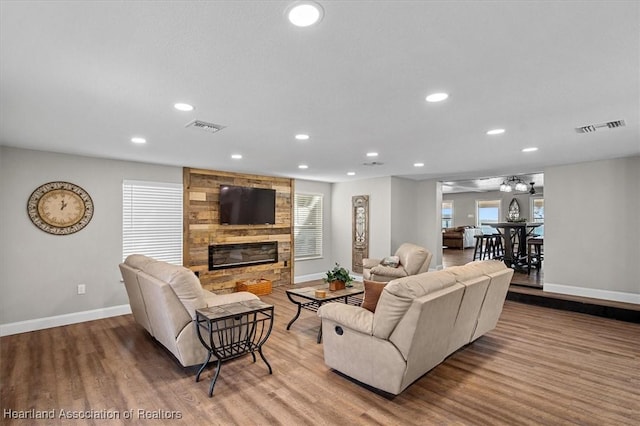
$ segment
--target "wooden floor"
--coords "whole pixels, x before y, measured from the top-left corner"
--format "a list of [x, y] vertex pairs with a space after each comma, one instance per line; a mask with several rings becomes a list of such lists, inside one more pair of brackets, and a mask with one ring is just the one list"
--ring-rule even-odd
[[[305, 310], [289, 332], [284, 329], [294, 314], [294, 307], [287, 299], [281, 286], [262, 300], [275, 304], [275, 326], [263, 352], [274, 368], [271, 376], [260, 359], [254, 365], [249, 355], [224, 364], [212, 399], [207, 396], [212, 367], [204, 372], [205, 381], [194, 383], [195, 368], [184, 369], [128, 315], [0, 338], [0, 364], [2, 424], [94, 424], [279, 425], [336, 425], [355, 424], [378, 425], [550, 425], [569, 424], [592, 425], [640, 425], [640, 325], [507, 301], [497, 328], [451, 356], [395, 398], [386, 398], [363, 387], [324, 366], [321, 344], [315, 344], [320, 319]], [[21, 410], [55, 411], [56, 419], [43, 421], [9, 419], [7, 413], [17, 413]], [[71, 415], [91, 410], [100, 415], [120, 416], [120, 420], [87, 420], [61, 421], [60, 409]], [[140, 410], [148, 417], [173, 417], [163, 420], [142, 418]], [[123, 420], [131, 412], [134, 420]]]

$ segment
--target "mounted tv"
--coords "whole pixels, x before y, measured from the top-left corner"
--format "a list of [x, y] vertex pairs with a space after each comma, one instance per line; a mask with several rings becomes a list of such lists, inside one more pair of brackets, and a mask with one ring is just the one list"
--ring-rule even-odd
[[275, 207], [276, 191], [272, 189], [256, 188], [226, 185], [220, 185], [219, 210], [220, 224], [241, 225], [275, 224]]

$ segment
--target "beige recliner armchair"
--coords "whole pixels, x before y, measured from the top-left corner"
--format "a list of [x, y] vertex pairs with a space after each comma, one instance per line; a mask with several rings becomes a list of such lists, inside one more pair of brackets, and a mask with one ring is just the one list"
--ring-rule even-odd
[[[410, 243], [404, 243], [399, 247], [394, 256], [398, 259], [391, 259], [391, 265], [382, 264], [390, 258], [380, 259], [375, 259], [371, 258], [363, 259], [363, 278], [369, 280], [381, 282], [387, 282], [394, 279], [422, 273], [428, 271], [432, 256], [431, 252], [424, 248]], [[398, 266], [393, 266], [393, 260], [399, 260]]]
[[248, 292], [240, 292], [218, 295], [203, 289], [199, 280], [192, 271], [184, 267], [171, 264], [137, 254], [127, 256], [125, 261], [119, 265], [134, 319], [174, 355], [178, 362], [185, 367], [201, 364], [208, 353], [197, 337], [194, 319], [196, 309], [250, 300], [260, 300], [257, 296]]

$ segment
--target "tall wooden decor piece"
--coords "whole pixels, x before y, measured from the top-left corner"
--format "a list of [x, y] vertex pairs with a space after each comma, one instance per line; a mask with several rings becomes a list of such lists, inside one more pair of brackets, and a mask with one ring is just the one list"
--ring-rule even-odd
[[369, 195], [352, 196], [352, 269], [354, 273], [363, 273], [363, 259], [369, 256]]

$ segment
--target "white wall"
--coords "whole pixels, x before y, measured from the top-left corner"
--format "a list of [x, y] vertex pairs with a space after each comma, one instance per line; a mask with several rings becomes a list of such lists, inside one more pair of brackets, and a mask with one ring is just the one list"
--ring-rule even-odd
[[419, 182], [417, 196], [417, 210], [419, 214], [415, 228], [418, 239], [417, 244], [421, 245], [428, 249], [433, 255], [429, 269], [442, 269], [442, 249], [441, 214], [442, 194], [441, 183], [436, 180], [428, 180]]
[[391, 236], [389, 254], [394, 253], [401, 244], [408, 242], [419, 244], [418, 239], [419, 237], [416, 232], [416, 226], [417, 220], [421, 219], [417, 206], [417, 200], [418, 182], [401, 178], [393, 177], [391, 180], [391, 202], [390, 206], [391, 216]]
[[[147, 180], [182, 183], [182, 168], [169, 167], [0, 147], [0, 196], [2, 200], [0, 238], [1, 244], [0, 267], [0, 325], [94, 310], [103, 310], [129, 303], [122, 283], [118, 266], [122, 259], [122, 179]], [[45, 233], [32, 224], [26, 212], [27, 201], [34, 189], [48, 181], [70, 181], [84, 188], [92, 198], [95, 210], [92, 220], [83, 230], [71, 235], [57, 236]], [[77, 284], [86, 284], [86, 295], [77, 295]]]
[[351, 242], [352, 236], [352, 195], [369, 195], [369, 257], [380, 258], [390, 255], [391, 245], [391, 213], [389, 208], [391, 201], [391, 177], [360, 180], [350, 182], [334, 183], [332, 187], [332, 211], [331, 216], [332, 228], [332, 263], [337, 262], [351, 270], [353, 269], [352, 264]]
[[548, 291], [629, 302], [640, 303], [640, 275], [637, 270], [640, 259], [640, 156], [547, 168], [545, 172], [545, 276], [544, 290]]
[[332, 184], [328, 183], [300, 180], [295, 180], [295, 193], [318, 194], [323, 195], [323, 258], [317, 259], [295, 261], [294, 266], [294, 282], [303, 282], [324, 277], [324, 272], [332, 268], [333, 264], [332, 247], [331, 243], [332, 239], [332, 219], [331, 215], [332, 209]]

